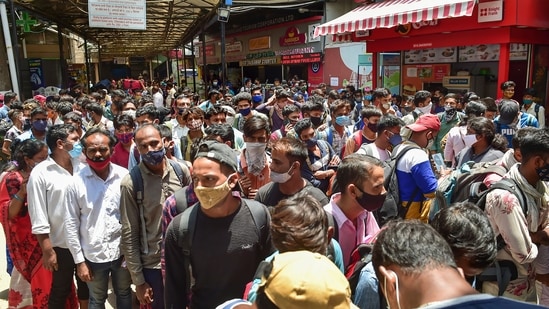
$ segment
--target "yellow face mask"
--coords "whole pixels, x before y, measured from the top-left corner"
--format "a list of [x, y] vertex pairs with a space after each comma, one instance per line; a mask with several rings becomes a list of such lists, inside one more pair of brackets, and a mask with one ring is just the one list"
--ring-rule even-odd
[[198, 186], [194, 188], [195, 193], [200, 203], [200, 206], [205, 209], [210, 209], [221, 202], [227, 195], [231, 191], [231, 187], [229, 185], [229, 180], [232, 175], [227, 178], [227, 179], [224, 183], [214, 187], [208, 187]]

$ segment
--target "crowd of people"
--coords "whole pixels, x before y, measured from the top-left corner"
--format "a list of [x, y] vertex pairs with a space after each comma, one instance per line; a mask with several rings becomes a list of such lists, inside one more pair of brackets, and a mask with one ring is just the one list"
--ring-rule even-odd
[[[324, 84], [309, 93], [299, 80], [277, 81], [269, 90], [249, 80], [236, 94], [225, 89], [211, 89], [203, 102], [187, 87], [144, 87], [130, 93], [116, 88], [86, 94], [79, 85], [48, 98], [39, 96], [22, 102], [11, 92], [1, 97], [0, 127], [6, 126], [2, 147], [4, 165], [0, 187], [0, 218], [6, 237], [10, 273], [9, 308], [105, 308], [110, 283], [116, 299], [116, 308], [133, 308], [134, 296], [142, 308], [372, 308], [526, 308], [549, 304], [549, 130], [545, 129], [545, 111], [533, 89], [526, 89], [520, 102], [513, 100], [515, 84], [510, 80], [502, 85], [502, 99], [480, 98], [474, 93], [454, 94], [441, 87], [435, 91], [421, 90], [412, 96], [398, 96], [383, 88], [329, 90]], [[439, 210], [432, 207], [441, 179], [465, 165], [488, 163], [505, 169], [504, 175], [489, 175], [484, 182], [489, 189], [482, 208], [466, 199]], [[355, 267], [357, 246], [372, 244], [371, 261], [361, 269], [357, 285], [350, 285], [348, 270]], [[484, 270], [499, 262], [513, 264], [514, 275], [503, 287], [499, 279], [487, 279]], [[387, 166], [393, 160], [398, 211], [385, 208], [389, 194]], [[508, 180], [521, 190], [519, 195], [498, 184]]]

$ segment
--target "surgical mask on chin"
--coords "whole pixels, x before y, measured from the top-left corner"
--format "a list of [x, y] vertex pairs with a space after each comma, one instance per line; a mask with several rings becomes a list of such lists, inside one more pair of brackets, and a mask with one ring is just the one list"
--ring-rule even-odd
[[474, 145], [477, 141], [477, 139], [476, 134], [468, 134], [463, 137], [463, 140], [466, 147], [470, 147]]
[[231, 191], [231, 187], [229, 185], [229, 181], [230, 177], [235, 174], [231, 174], [224, 183], [214, 187], [208, 187], [198, 186], [193, 189], [200, 203], [200, 206], [204, 209], [210, 209], [221, 202], [227, 195]]
[[284, 173], [278, 173], [271, 170], [270, 173], [270, 180], [275, 183], [286, 183], [292, 176], [290, 173], [293, 167], [293, 164], [288, 171]]
[[[398, 308], [396, 309], [401, 309], [399, 293], [399, 286], [398, 277], [394, 271], [387, 270], [391, 272], [395, 278], [395, 286], [396, 300]], [[388, 308], [390, 309], [390, 304], [389, 300], [387, 296], [387, 278], [388, 277], [384, 276], [384, 294], [387, 304]]]
[[430, 114], [431, 112], [432, 107], [432, 103], [430, 103], [430, 104], [424, 107], [416, 107], [416, 109], [417, 109], [423, 113], [424, 114]]

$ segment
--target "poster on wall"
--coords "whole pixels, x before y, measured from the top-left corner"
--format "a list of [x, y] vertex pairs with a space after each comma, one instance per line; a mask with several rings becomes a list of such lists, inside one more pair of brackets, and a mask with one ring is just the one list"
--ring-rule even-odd
[[451, 70], [450, 68], [451, 64], [418, 64], [416, 65], [404, 65], [402, 72], [403, 72], [402, 81], [402, 90], [400, 93], [404, 95], [414, 95], [418, 90], [422, 90], [424, 86], [424, 83], [441, 83], [444, 76], [450, 75]]
[[452, 63], [457, 61], [457, 56], [456, 47], [450, 47], [446, 48], [438, 48], [404, 51], [404, 58], [405, 56], [404, 62], [405, 64], [422, 63]]
[[529, 44], [513, 43], [511, 44], [510, 45], [510, 60], [527, 60]]
[[37, 90], [40, 88], [45, 86], [42, 65], [42, 59], [28, 59], [31, 86], [32, 90]]
[[464, 46], [459, 46], [459, 62], [479, 62], [494, 61], [498, 61], [499, 59], [500, 46], [497, 44], [478, 44], [480, 45]]

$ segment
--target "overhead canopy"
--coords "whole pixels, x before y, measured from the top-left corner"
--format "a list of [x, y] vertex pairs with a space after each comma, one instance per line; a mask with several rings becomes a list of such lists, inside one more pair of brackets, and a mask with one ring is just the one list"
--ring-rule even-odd
[[350, 32], [363, 31], [378, 28], [391, 28], [398, 25], [454, 17], [471, 16], [476, 0], [389, 0], [361, 6], [331, 21], [321, 25], [315, 28], [314, 36], [346, 33]]
[[102, 56], [143, 56], [163, 53], [187, 43], [200, 31], [202, 27], [215, 16], [219, 0], [162, 0], [146, 1], [146, 30], [129, 30], [102, 28], [90, 28], [88, 22], [88, 1], [78, 0], [14, 0], [14, 4], [21, 9], [29, 11], [31, 15], [49, 20], [91, 41], [101, 45]]

